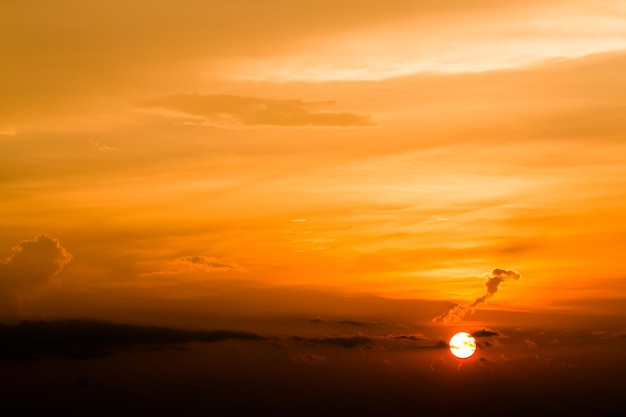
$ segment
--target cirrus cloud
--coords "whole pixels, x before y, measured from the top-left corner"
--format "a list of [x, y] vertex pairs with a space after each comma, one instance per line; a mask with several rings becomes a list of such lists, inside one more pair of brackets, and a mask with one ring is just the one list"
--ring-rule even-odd
[[171, 262], [162, 270], [142, 274], [143, 276], [162, 275], [169, 275], [194, 272], [229, 272], [233, 271], [242, 272], [246, 272], [245, 268], [236, 263], [224, 261], [214, 257], [198, 255], [193, 255], [191, 256], [185, 256], [176, 258]]
[[221, 127], [265, 126], [302, 127], [310, 126], [343, 127], [369, 126], [374, 125], [369, 117], [345, 112], [324, 112], [314, 110], [319, 107], [325, 107], [333, 102], [304, 102], [300, 100], [280, 100], [252, 97], [245, 97], [230, 95], [203, 95], [178, 94], [143, 100], [135, 103], [138, 107], [163, 110], [197, 118], [183, 123]]

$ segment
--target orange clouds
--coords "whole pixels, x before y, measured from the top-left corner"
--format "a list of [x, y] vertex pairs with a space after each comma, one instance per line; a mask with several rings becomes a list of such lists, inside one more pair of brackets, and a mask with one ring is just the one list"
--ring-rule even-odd
[[329, 102], [313, 103], [308, 103], [297, 100], [277, 100], [249, 97], [242, 97], [226, 95], [196, 95], [178, 94], [174, 95], [144, 100], [136, 103], [140, 106], [151, 108], [160, 108], [203, 118], [199, 121], [189, 121], [188, 124], [204, 124], [222, 127], [255, 126], [365, 126], [373, 125], [369, 117], [346, 113], [333, 113], [314, 111], [318, 107], [327, 106]]
[[478, 298], [472, 303], [468, 305], [457, 305], [448, 312], [440, 316], [436, 317], [433, 321], [441, 321], [445, 323], [448, 323], [462, 320], [468, 312], [473, 312], [478, 305], [482, 304], [495, 295], [498, 290], [499, 285], [503, 282], [509, 280], [518, 280], [522, 277], [518, 272], [511, 270], [505, 270], [496, 268], [487, 276], [484, 284], [487, 290], [486, 294]]
[[13, 297], [20, 297], [42, 288], [49, 284], [72, 258], [71, 254], [63, 247], [57, 239], [41, 234], [30, 240], [21, 241], [17, 246], [13, 248], [10, 256], [0, 262], [0, 300], [7, 300]]
[[171, 275], [195, 272], [231, 272], [229, 271], [245, 272], [246, 269], [234, 262], [228, 262], [212, 257], [194, 255], [196, 256], [186, 256], [177, 258], [168, 264], [166, 268], [160, 271], [156, 271], [143, 274], [143, 276], [160, 275]]
[[72, 258], [65, 248], [61, 246], [60, 242], [56, 239], [40, 233], [32, 240], [21, 241], [18, 245], [12, 249], [12, 254], [0, 264], [0, 276], [4, 283], [9, 282], [11, 287], [17, 289], [25, 289], [39, 286], [48, 282], [55, 277]]
[[[41, 229], [66, 238], [76, 259], [60, 292], [75, 288], [105, 298], [104, 293], [142, 295], [146, 309], [157, 304], [150, 298], [216, 292], [211, 284], [245, 279], [256, 285], [316, 286], [404, 298], [466, 301], [470, 310], [475, 277], [497, 265], [507, 265], [534, 278], [489, 300], [491, 308], [519, 309], [572, 304], [584, 287], [598, 299], [624, 297], [618, 254], [623, 252], [626, 169], [623, 139], [626, 55], [622, 52], [558, 61], [554, 59], [616, 49], [626, 40], [618, 2], [584, 0], [539, 2], [366, 0], [356, 5], [346, 0], [310, 2], [266, 1], [121, 2], [39, 1], [0, 4], [0, 50], [6, 51], [0, 71], [0, 184], [4, 190], [0, 231], [6, 242]], [[4, 294], [45, 286], [66, 261], [53, 262], [27, 245], [1, 265]], [[278, 294], [270, 307], [279, 310], [292, 299]], [[29, 253], [49, 261], [21, 262]], [[563, 292], [548, 290], [566, 281], [571, 285]], [[496, 293], [489, 287], [474, 306]], [[433, 312], [429, 319], [449, 309], [448, 305]], [[553, 61], [521, 67], [545, 58]]]

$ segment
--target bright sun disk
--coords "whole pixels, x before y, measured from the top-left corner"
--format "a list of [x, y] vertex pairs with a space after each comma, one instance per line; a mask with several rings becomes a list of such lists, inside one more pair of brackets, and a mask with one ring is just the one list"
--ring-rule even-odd
[[460, 332], [451, 337], [449, 343], [449, 347], [452, 354], [458, 358], [464, 359], [468, 358], [474, 354], [476, 350], [476, 346], [475, 339], [466, 332]]

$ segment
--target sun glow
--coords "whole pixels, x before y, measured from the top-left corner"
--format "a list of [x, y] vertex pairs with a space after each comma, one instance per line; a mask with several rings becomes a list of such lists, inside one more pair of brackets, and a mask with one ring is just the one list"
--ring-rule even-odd
[[475, 339], [466, 332], [460, 332], [451, 337], [449, 343], [449, 347], [452, 354], [456, 357], [462, 359], [468, 358], [474, 354], [476, 350], [476, 346]]
[[501, 20], [494, 17], [493, 11], [465, 14], [461, 20], [454, 14], [443, 16], [415, 17], [391, 24], [316, 37], [310, 40], [306, 48], [285, 49], [271, 56], [255, 57], [223, 61], [219, 69], [227, 79], [277, 82], [292, 81], [322, 82], [344, 80], [381, 80], [421, 73], [472, 73], [516, 68], [535, 64], [550, 59], [571, 59], [598, 53], [623, 50], [626, 46], [626, 33], [620, 11], [613, 9], [592, 12], [586, 7], [562, 9], [552, 6], [547, 16], [544, 8], [519, 11], [514, 19]]

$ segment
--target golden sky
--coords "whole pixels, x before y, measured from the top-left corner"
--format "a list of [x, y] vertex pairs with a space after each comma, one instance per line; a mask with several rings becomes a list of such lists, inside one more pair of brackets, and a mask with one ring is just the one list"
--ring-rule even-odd
[[[0, 283], [1, 316], [48, 317], [82, 316], [179, 323], [214, 313], [223, 318], [270, 313], [389, 315], [426, 322], [447, 312], [455, 302], [466, 306], [489, 294], [476, 308], [507, 313], [567, 312], [625, 315], [626, 284], [623, 257], [626, 247], [626, 3], [617, 0], [479, 1], [359, 1], [245, 1], [8, 1], [0, 3]], [[377, 309], [348, 300], [337, 301], [336, 293], [416, 301], [414, 319], [402, 309]], [[484, 286], [496, 270], [515, 271], [522, 279], [504, 279], [499, 290]]]

